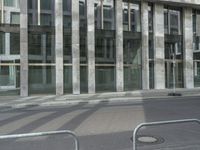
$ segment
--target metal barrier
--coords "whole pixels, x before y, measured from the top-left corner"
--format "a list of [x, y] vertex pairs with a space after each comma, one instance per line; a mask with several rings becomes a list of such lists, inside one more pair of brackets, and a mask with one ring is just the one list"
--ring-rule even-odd
[[22, 134], [8, 135], [4, 135], [0, 136], [0, 140], [9, 139], [23, 138], [30, 137], [46, 136], [53, 135], [63, 134], [67, 134], [73, 137], [75, 145], [75, 150], [79, 150], [79, 141], [77, 137], [72, 131], [67, 130], [64, 130], [60, 131], [54, 131], [46, 132], [30, 133]]
[[187, 119], [183, 120], [179, 120], [165, 121], [156, 122], [144, 123], [141, 124], [136, 127], [133, 133], [133, 150], [136, 150], [136, 142], [137, 134], [139, 130], [140, 129], [145, 126], [148, 127], [146, 126], [151, 126], [162, 125], [169, 124], [184, 123], [195, 122], [199, 124], [200, 124], [200, 120], [196, 119]]

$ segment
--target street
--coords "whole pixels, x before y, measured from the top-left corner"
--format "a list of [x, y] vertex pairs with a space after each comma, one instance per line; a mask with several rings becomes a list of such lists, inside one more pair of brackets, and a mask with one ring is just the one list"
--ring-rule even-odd
[[[191, 119], [193, 118], [200, 119], [200, 101], [199, 97], [171, 97], [173, 98], [157, 99], [149, 99], [141, 101], [119, 102], [111, 103], [113, 102], [102, 102], [94, 104], [84, 103], [80, 103], [76, 105], [51, 106], [47, 107], [31, 106], [23, 108], [18, 108], [0, 107], [0, 134], [2, 135], [24, 133], [39, 132], [59, 130], [71, 130], [75, 132], [80, 141], [80, 150], [132, 150], [132, 132], [137, 125], [144, 122], [149, 122], [182, 119]], [[139, 133], [139, 137], [146, 136], [155, 138], [157, 141], [144, 143], [145, 142], [138, 141], [137, 146], [139, 150], [200, 150], [200, 126], [196, 123], [185, 123], [183, 124], [178, 124], [159, 126], [155, 127], [143, 128]], [[73, 150], [73, 139], [66, 135], [57, 135], [59, 136], [54, 136], [6, 140], [0, 140], [0, 150]]]

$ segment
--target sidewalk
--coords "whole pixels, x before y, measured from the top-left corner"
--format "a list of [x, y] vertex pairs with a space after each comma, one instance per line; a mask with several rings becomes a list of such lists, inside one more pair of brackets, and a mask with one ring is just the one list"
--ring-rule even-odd
[[[27, 97], [13, 96], [0, 96], [0, 108], [3, 107], [11, 107], [18, 108], [30, 106], [56, 106], [73, 104], [84, 103], [84, 102], [89, 103], [111, 102], [124, 102], [128, 101], [135, 102], [140, 102], [143, 100], [152, 99], [159, 100], [161, 97], [162, 99], [169, 98], [174, 98], [172, 97], [167, 95], [170, 93], [174, 91], [172, 90], [166, 89], [164, 90], [153, 90], [126, 92], [121, 92], [103, 93], [91, 94], [71, 95], [56, 96], [54, 95], [36, 95]], [[177, 93], [181, 93], [183, 97], [190, 96], [200, 96], [200, 88], [195, 88], [197, 89], [176, 89]]]

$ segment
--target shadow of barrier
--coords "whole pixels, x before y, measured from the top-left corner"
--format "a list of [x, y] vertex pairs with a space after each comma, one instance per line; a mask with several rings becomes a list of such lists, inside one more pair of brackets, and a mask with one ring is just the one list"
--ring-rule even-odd
[[141, 128], [145, 127], [149, 127], [161, 125], [177, 124], [186, 123], [193, 123], [191, 122], [198, 123], [200, 126], [200, 120], [196, 119], [185, 119], [181, 120], [176, 120], [166, 121], [152, 122], [139, 124], [134, 130], [133, 133], [133, 150], [137, 150], [137, 134]]
[[44, 132], [32, 133], [18, 134], [8, 135], [4, 135], [0, 136], [0, 140], [18, 139], [24, 138], [39, 137], [46, 136], [61, 135], [69, 135], [73, 138], [74, 144], [74, 150], [79, 150], [79, 141], [76, 135], [71, 131], [67, 130], [63, 130], [61, 131], [54, 131]]

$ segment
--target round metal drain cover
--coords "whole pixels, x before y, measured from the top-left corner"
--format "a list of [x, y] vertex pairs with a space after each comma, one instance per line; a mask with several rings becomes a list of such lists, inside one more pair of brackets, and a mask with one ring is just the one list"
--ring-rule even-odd
[[141, 136], [140, 138], [139, 136], [137, 140], [142, 143], [155, 143], [159, 140], [157, 138], [150, 136]]
[[[136, 141], [137, 139], [137, 143], [140, 145], [151, 145], [160, 144], [164, 143], [164, 139], [158, 136], [144, 135], [138, 135]], [[131, 137], [132, 142], [133, 141], [133, 137]]]

